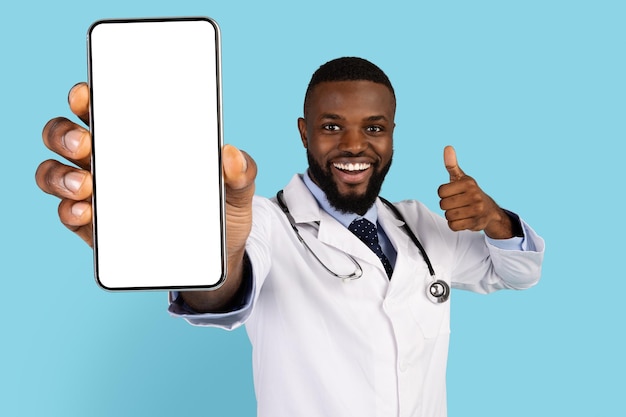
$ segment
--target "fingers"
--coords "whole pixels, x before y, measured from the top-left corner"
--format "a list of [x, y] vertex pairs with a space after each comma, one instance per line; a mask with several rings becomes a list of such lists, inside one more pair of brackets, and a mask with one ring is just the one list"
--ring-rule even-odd
[[456, 207], [445, 210], [445, 217], [448, 221], [448, 224], [451, 230], [455, 231], [466, 230], [471, 230], [476, 231], [483, 230], [486, 224], [486, 219], [484, 215], [485, 211], [485, 205], [483, 201], [479, 200], [472, 204], [460, 207]]
[[81, 201], [91, 198], [92, 190], [93, 187], [91, 174], [87, 171], [74, 168], [60, 163], [54, 160], [48, 160], [40, 164], [35, 174], [37, 185], [45, 192], [56, 196], [63, 199], [69, 199], [75, 201]]
[[441, 209], [445, 211], [445, 216], [451, 229], [457, 231], [466, 229], [473, 230], [481, 230], [481, 218], [485, 208], [485, 196], [474, 179], [468, 176], [464, 176], [459, 180], [440, 186], [438, 193], [441, 199], [440, 204]]
[[439, 187], [438, 193], [440, 198], [440, 206], [442, 210], [449, 210], [477, 204], [481, 202], [483, 198], [483, 194], [475, 180], [467, 175], [462, 181], [453, 183], [445, 184]]
[[62, 223], [69, 229], [78, 235], [88, 244], [93, 247], [92, 216], [92, 205], [87, 201], [76, 201], [68, 199], [63, 199], [59, 205], [58, 210], [59, 217]]
[[92, 210], [90, 201], [93, 187], [91, 174], [87, 171], [74, 168], [53, 160], [48, 160], [40, 164], [35, 175], [38, 186], [45, 192], [56, 196], [62, 199], [58, 209], [59, 218], [63, 224], [78, 235], [91, 246], [93, 246], [92, 221]]
[[68, 101], [71, 111], [83, 121], [87, 125], [89, 125], [89, 89], [87, 83], [82, 82], [73, 86], [70, 90], [68, 96]]
[[91, 160], [91, 139], [88, 131], [76, 124], [65, 118], [60, 117], [51, 120], [45, 125], [42, 133], [42, 137], [45, 145], [52, 151], [74, 163], [85, 170], [90, 170]]
[[[91, 158], [91, 138], [89, 132], [84, 128], [63, 117], [59, 117], [51, 120], [45, 125], [42, 133], [42, 137], [45, 145], [52, 151], [74, 163], [85, 170], [90, 170]], [[68, 95], [68, 102], [73, 113], [86, 123], [88, 123], [89, 117], [89, 91], [86, 83], [80, 83], [73, 86]]]
[[444, 149], [444, 164], [450, 176], [450, 182], [458, 181], [465, 176], [464, 172], [460, 168], [458, 165], [455, 149], [451, 146], [446, 146]]
[[[92, 209], [90, 201], [92, 196], [93, 184], [90, 172], [91, 160], [91, 140], [89, 132], [84, 128], [63, 117], [59, 117], [49, 121], [44, 127], [42, 134], [44, 144], [52, 151], [75, 164], [82, 169], [71, 167], [54, 160], [47, 160], [40, 164], [35, 174], [36, 183], [45, 192], [61, 198], [58, 210], [59, 218], [64, 225], [77, 234], [91, 246], [93, 246], [92, 227]], [[89, 89], [85, 83], [80, 83], [72, 87], [68, 95], [68, 102], [72, 112], [80, 118], [84, 123], [89, 124]]]
[[[468, 230], [475, 231], [480, 231], [484, 230], [490, 237], [495, 237], [495, 234], [489, 234], [487, 228], [492, 225], [494, 220], [502, 218], [495, 212], [500, 209], [490, 197], [483, 193], [480, 198], [475, 198], [470, 204], [459, 207], [455, 207], [446, 209], [445, 214], [450, 229], [454, 231]], [[511, 237], [510, 231], [506, 237]], [[504, 233], [498, 233], [498, 236], [504, 235]], [[443, 199], [441, 205], [444, 206]]]

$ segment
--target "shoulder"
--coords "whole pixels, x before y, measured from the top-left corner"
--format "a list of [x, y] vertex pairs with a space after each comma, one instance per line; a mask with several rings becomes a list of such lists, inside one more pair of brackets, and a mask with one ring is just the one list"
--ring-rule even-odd
[[[397, 219], [405, 222], [411, 227], [417, 230], [424, 230], [437, 231], [438, 234], [445, 233], [448, 231], [447, 222], [441, 215], [433, 211], [420, 201], [414, 200], [400, 200], [402, 201], [392, 202], [393, 206], [401, 216], [399, 216], [390, 209], [388, 211]], [[383, 208], [388, 206], [381, 201]]]
[[261, 196], [255, 195], [253, 198], [253, 202], [252, 206], [253, 210], [253, 221], [265, 219], [271, 219], [281, 214], [281, 210], [277, 203], [275, 198], [269, 198]]
[[[419, 201], [415, 200], [400, 200], [402, 201], [392, 202], [387, 201], [387, 203], [391, 203], [403, 216], [408, 217], [420, 217], [424, 216], [429, 217], [441, 217], [434, 212], [424, 204]], [[380, 201], [384, 201], [382, 197]]]

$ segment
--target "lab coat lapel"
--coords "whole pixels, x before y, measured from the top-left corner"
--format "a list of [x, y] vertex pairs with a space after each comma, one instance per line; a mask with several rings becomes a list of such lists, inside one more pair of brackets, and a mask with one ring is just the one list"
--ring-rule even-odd
[[393, 296], [404, 290], [409, 286], [416, 285], [421, 281], [425, 281], [428, 277], [428, 269], [419, 250], [403, 229], [404, 222], [396, 217], [390, 209], [381, 201], [377, 199], [378, 221], [397, 252], [397, 256], [392, 277], [388, 291], [388, 296]]
[[326, 212], [322, 211], [321, 216], [320, 227], [318, 233], [319, 240], [327, 244], [375, 266], [384, 271], [382, 264], [376, 254], [370, 249], [356, 236]]
[[284, 198], [296, 223], [308, 223], [319, 222], [318, 239], [323, 243], [339, 250], [350, 254], [358, 259], [379, 267], [384, 273], [384, 269], [378, 257], [368, 248], [353, 234], [345, 227], [330, 215], [320, 208], [317, 202], [304, 183], [299, 175], [295, 175], [290, 182], [284, 189]]

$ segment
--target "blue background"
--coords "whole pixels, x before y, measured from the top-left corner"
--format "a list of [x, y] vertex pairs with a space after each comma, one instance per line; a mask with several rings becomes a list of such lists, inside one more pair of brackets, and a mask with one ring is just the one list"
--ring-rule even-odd
[[[100, 18], [205, 15], [215, 18], [222, 27], [225, 140], [247, 150], [259, 164], [258, 194], [271, 196], [307, 164], [295, 127], [309, 75], [324, 61], [347, 54], [365, 57], [380, 65], [390, 76], [398, 95], [395, 162], [382, 193], [389, 199], [417, 198], [438, 211], [437, 187], [448, 179], [441, 158], [445, 144], [456, 146], [460, 166], [503, 206], [519, 212], [548, 242], [542, 282], [527, 292], [503, 292], [487, 296], [454, 292], [449, 378], [449, 416], [607, 416], [621, 413], [625, 368], [623, 332], [625, 276], [621, 251], [624, 232], [622, 158], [626, 136], [625, 2], [619, 1], [486, 1], [318, 1], [305, 3], [269, 1], [107, 1], [100, 4], [81, 2], [15, 2], [1, 7], [0, 41], [2, 61], [0, 83], [2, 133], [0, 259], [1, 304], [0, 414], [8, 416], [169, 416], [174, 415], [253, 416], [255, 408], [248, 339], [243, 329], [232, 332], [193, 327], [168, 315], [164, 292], [110, 294], [101, 290], [94, 282], [91, 250], [57, 221], [56, 199], [37, 190], [33, 177], [39, 162], [54, 156], [41, 143], [41, 129], [50, 117], [69, 114], [65, 97], [72, 84], [86, 79], [86, 29]], [[129, 206], [129, 213], [140, 214], [140, 209]]]

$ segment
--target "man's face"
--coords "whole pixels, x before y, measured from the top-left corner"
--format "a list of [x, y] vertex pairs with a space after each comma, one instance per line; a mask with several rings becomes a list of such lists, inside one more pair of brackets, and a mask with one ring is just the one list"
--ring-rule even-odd
[[314, 182], [325, 192], [330, 203], [340, 211], [364, 214], [374, 202], [379, 192], [386, 174], [390, 167], [393, 153], [393, 137], [395, 109], [395, 99], [390, 90], [382, 84], [366, 81], [343, 81], [339, 82], [323, 82], [314, 87], [305, 106], [305, 117], [297, 120], [302, 142], [306, 149], [309, 162], [309, 172]]

